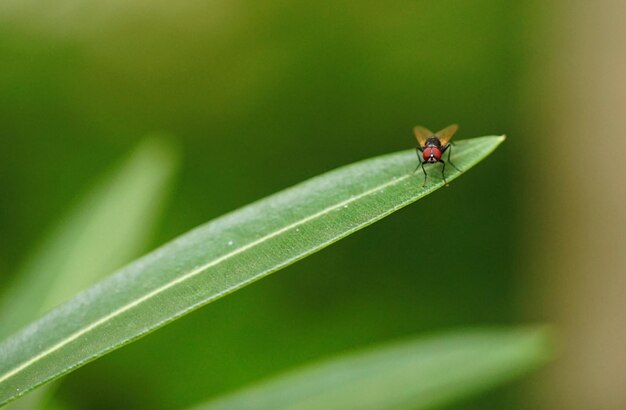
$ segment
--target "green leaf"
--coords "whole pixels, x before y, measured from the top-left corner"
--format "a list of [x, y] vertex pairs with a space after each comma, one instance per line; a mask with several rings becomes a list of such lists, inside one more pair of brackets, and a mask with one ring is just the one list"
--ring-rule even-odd
[[[210, 222], [176, 239], [120, 270], [114, 275], [49, 313], [0, 345], [0, 404], [13, 399], [38, 386], [150, 332], [177, 318], [303, 258], [409, 204], [443, 186], [438, 169], [430, 169], [429, 185], [422, 187], [423, 176], [413, 172], [418, 161], [412, 149], [359, 162], [319, 176]], [[503, 141], [503, 137], [492, 136], [457, 142], [453, 158], [457, 166], [467, 170], [489, 154]], [[452, 180], [461, 174], [450, 168], [447, 179]]]
[[160, 139], [146, 139], [121, 166], [110, 172], [79, 200], [74, 208], [66, 215], [61, 217], [60, 221], [25, 263], [12, 284], [2, 295], [0, 306], [0, 340], [80, 291], [92, 285], [115, 269], [119, 268], [144, 251], [161, 208], [175, 167], [175, 157], [172, 149]]
[[245, 409], [290, 409], [294, 410], [341, 409], [428, 409], [437, 408], [511, 380], [545, 363], [552, 355], [549, 333], [545, 327], [530, 328], [473, 330], [426, 338], [416, 338], [339, 357], [293, 371], [198, 407], [194, 410]]

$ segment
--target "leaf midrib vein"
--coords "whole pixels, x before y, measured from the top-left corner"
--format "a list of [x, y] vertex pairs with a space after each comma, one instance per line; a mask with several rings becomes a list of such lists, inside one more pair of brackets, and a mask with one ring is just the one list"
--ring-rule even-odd
[[[279, 229], [207, 263], [148, 293], [134, 301], [123, 306], [97, 320], [62, 340], [35, 356], [16, 367], [6, 372], [0, 378], [0, 383], [2, 383], [25, 369], [31, 366], [43, 358], [69, 344], [103, 324], [167, 290], [194, 277], [215, 266], [281, 234], [325, 215], [335, 210], [383, 189], [397, 184], [414, 174], [411, 173], [375, 187], [355, 196], [351, 197], [332, 206], [319, 211], [314, 214], [285, 226]], [[228, 291], [228, 290], [215, 294], [217, 296]]]

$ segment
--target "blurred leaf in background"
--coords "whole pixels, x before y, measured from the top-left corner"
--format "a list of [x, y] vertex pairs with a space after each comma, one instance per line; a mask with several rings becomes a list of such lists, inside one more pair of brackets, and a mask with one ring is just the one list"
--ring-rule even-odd
[[332, 409], [418, 409], [422, 410], [439, 408], [516, 378], [545, 363], [552, 355], [551, 339], [547, 328], [530, 327], [505, 329], [477, 329], [452, 332], [435, 336], [421, 337], [374, 347], [367, 350], [344, 355], [301, 368], [254, 385], [195, 408], [197, 410], [240, 409], [297, 409], [301, 410]]
[[[146, 250], [155, 232], [155, 226], [163, 210], [166, 196], [169, 192], [177, 161], [176, 154], [171, 145], [161, 138], [151, 138], [143, 141], [122, 165], [111, 171], [80, 198], [72, 211], [58, 218], [57, 225], [27, 260], [11, 284], [0, 296], [0, 340], [4, 338], [44, 313], [92, 284]], [[28, 398], [30, 405], [34, 406], [35, 398]], [[14, 406], [26, 406], [18, 403]]]
[[59, 218], [58, 224], [28, 260], [10, 287], [1, 294], [0, 304], [1, 340], [53, 307], [68, 299], [145, 251], [155, 231], [155, 225], [164, 207], [164, 201], [169, 189], [175, 167], [176, 159], [172, 148], [162, 140], [152, 139], [143, 142], [125, 163], [93, 187], [70, 213]]

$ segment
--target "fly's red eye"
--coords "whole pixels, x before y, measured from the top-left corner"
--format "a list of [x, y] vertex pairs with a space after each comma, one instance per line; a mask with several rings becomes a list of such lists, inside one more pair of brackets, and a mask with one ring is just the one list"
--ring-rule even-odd
[[437, 148], [432, 148], [431, 151], [432, 155], [437, 159], [438, 162], [441, 158], [441, 151]]
[[426, 160], [430, 157], [431, 149], [432, 148], [425, 148], [423, 151], [423, 159]]

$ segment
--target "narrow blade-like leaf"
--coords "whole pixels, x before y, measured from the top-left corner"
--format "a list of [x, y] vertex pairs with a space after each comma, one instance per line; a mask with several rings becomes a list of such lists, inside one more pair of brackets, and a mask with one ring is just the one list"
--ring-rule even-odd
[[293, 371], [218, 399], [194, 409], [199, 410], [244, 409], [268, 410], [367, 409], [375, 410], [408, 408], [413, 409], [429, 409], [436, 408], [511, 380], [546, 362], [551, 356], [551, 343], [548, 330], [544, 328], [520, 328], [516, 329], [493, 329], [473, 330], [426, 338], [421, 337], [342, 356]]
[[[224, 216], [195, 229], [131, 264], [104, 281], [54, 310], [0, 345], [0, 404], [12, 399], [40, 384], [66, 373], [183, 315], [278, 270], [386, 216], [443, 186], [441, 178], [431, 169], [428, 186], [422, 187], [423, 176], [413, 172], [417, 163], [414, 151], [405, 151], [358, 162], [317, 177]], [[460, 169], [467, 170], [493, 151], [505, 138], [492, 136], [457, 142], [453, 160]], [[447, 174], [449, 182], [459, 176], [459, 172], [453, 169]]]

